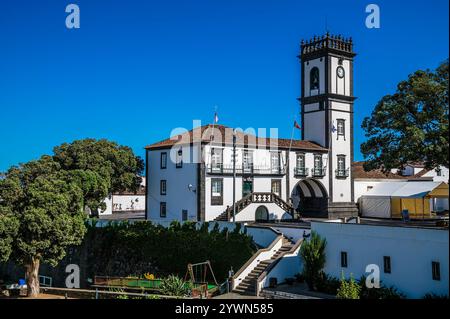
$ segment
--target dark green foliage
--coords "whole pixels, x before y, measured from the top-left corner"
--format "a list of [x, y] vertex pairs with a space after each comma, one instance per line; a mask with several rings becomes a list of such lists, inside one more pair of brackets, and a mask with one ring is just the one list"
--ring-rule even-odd
[[[68, 246], [80, 244], [85, 231], [84, 216], [82, 208], [83, 196], [82, 191], [76, 183], [65, 181], [59, 177], [59, 165], [48, 156], [44, 156], [40, 159], [23, 164], [18, 167], [12, 167], [0, 181], [0, 220], [0, 250], [6, 254], [1, 257], [5, 261], [10, 257], [19, 264], [26, 265], [33, 259], [55, 265], [65, 256], [65, 252]], [[4, 243], [9, 241], [9, 250]]]
[[325, 254], [326, 240], [320, 237], [316, 232], [312, 231], [310, 239], [302, 243], [300, 251], [300, 255], [302, 259], [303, 265], [303, 274], [310, 290], [317, 290], [317, 283], [320, 279], [320, 275], [323, 268], [325, 264], [326, 258]]
[[322, 292], [327, 294], [336, 295], [338, 290], [340, 286], [340, 280], [337, 278], [328, 275], [323, 272], [322, 271], [318, 277], [317, 284], [317, 291]]
[[434, 71], [424, 71], [420, 70], [410, 75], [408, 79], [399, 83], [395, 94], [384, 96], [377, 104], [370, 117], [365, 118], [362, 125], [368, 140], [361, 145], [361, 152], [367, 160], [364, 166], [367, 170], [380, 168], [386, 171], [399, 168], [409, 162], [423, 161], [428, 169], [441, 165], [449, 167], [449, 114], [448, 97], [449, 73], [447, 60]]
[[65, 143], [54, 148], [53, 160], [60, 165], [64, 177], [68, 180], [76, 181], [83, 191], [85, 205], [94, 211], [105, 208], [103, 202], [109, 193], [125, 191], [136, 191], [140, 188], [141, 179], [139, 175], [143, 173], [144, 163], [140, 157], [135, 156], [131, 148], [103, 139], [99, 140], [91, 139], [84, 139], [75, 141], [71, 143]]
[[360, 298], [363, 299], [403, 299], [407, 297], [404, 294], [400, 292], [394, 287], [390, 286], [390, 287], [385, 286], [381, 281], [380, 284], [380, 288], [367, 288], [366, 283], [366, 277], [362, 276], [358, 282], [361, 287]]
[[220, 282], [226, 279], [229, 268], [238, 269], [255, 253], [251, 238], [239, 232], [239, 228], [229, 233], [225, 228], [221, 233], [216, 226], [208, 233], [208, 224], [204, 223], [201, 228], [197, 230], [195, 224], [187, 222], [182, 225], [174, 221], [169, 228], [147, 222], [141, 222], [131, 223], [122, 222], [120, 223], [113, 223], [101, 228], [90, 225], [82, 246], [74, 248], [74, 253], [85, 257], [87, 276], [91, 278], [95, 275], [122, 276], [127, 276], [131, 274], [142, 275], [148, 272], [153, 273], [160, 277], [172, 274], [184, 278], [188, 263], [196, 263], [210, 260], [216, 278]]

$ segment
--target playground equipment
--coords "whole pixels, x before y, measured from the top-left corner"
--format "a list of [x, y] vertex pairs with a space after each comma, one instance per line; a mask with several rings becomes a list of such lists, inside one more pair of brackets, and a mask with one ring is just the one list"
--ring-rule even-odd
[[184, 279], [186, 282], [189, 275], [190, 277], [190, 281], [194, 284], [208, 284], [207, 280], [208, 268], [210, 272], [213, 280], [213, 281], [216, 286], [218, 286], [218, 284], [211, 266], [211, 264], [209, 260], [207, 260], [207, 261], [194, 264], [189, 263], [187, 266], [187, 271]]
[[[212, 294], [218, 289], [219, 285], [213, 272], [211, 264], [209, 260], [208, 261], [193, 264], [189, 263], [187, 266], [187, 270], [184, 279], [186, 281], [188, 281], [188, 277], [190, 277], [189, 280], [193, 285], [192, 293], [193, 297], [202, 296], [207, 297]], [[213, 279], [213, 284], [208, 283], [208, 279]], [[208, 270], [212, 278], [207, 278], [208, 274]]]

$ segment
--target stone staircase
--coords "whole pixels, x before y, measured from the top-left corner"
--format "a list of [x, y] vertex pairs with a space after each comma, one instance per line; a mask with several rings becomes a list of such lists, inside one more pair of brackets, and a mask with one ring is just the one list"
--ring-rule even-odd
[[[292, 205], [284, 201], [281, 197], [274, 193], [259, 193], [255, 192], [247, 195], [240, 200], [236, 202], [236, 214], [237, 214], [249, 205], [253, 203], [262, 203], [260, 204], [269, 203], [274, 203], [285, 211], [289, 213], [293, 216], [294, 210]], [[233, 213], [233, 206], [229, 206], [224, 212], [214, 219], [216, 221], [230, 221], [231, 217]]]
[[257, 265], [244, 279], [233, 291], [234, 292], [243, 295], [249, 295], [256, 296], [257, 281], [260, 275], [266, 270], [268, 266], [278, 258], [279, 258], [281, 254], [288, 251], [292, 248], [294, 244], [290, 240], [283, 236], [283, 241], [282, 245], [278, 251], [277, 251], [273, 257], [267, 260], [260, 261]]

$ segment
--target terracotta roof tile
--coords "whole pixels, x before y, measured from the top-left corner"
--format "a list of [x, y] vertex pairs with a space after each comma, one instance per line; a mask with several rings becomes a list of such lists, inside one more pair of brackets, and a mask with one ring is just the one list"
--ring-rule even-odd
[[365, 171], [363, 166], [364, 162], [360, 161], [361, 162], [354, 162], [352, 165], [352, 174], [353, 178], [368, 179], [408, 179], [409, 176], [404, 176], [390, 172], [384, 173], [382, 170], [378, 169], [369, 171]]
[[[198, 127], [184, 133], [152, 144], [145, 147], [145, 149], [153, 149], [168, 148], [176, 144], [191, 144], [193, 141], [198, 142], [207, 143], [211, 141], [211, 136], [214, 135], [213, 141], [219, 141], [223, 144], [228, 145], [232, 144], [233, 129], [223, 125], [215, 125], [213, 130], [213, 124]], [[292, 146], [290, 139], [277, 138], [260, 138], [253, 134], [237, 131], [237, 145], [254, 146], [258, 145], [260, 147], [265, 145], [269, 147], [278, 143], [278, 148], [287, 149], [291, 146], [292, 149], [318, 151], [327, 151], [329, 150], [311, 141], [297, 140], [292, 140]]]

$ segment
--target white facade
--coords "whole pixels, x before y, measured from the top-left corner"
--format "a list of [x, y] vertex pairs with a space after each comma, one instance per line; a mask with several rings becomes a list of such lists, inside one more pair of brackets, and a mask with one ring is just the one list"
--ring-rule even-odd
[[[206, 144], [198, 145], [191, 144], [159, 149], [149, 149], [147, 157], [148, 184], [147, 203], [147, 218], [155, 222], [175, 220], [182, 221], [186, 218], [192, 221], [212, 221], [233, 205], [232, 147]], [[274, 191], [284, 202], [293, 202], [296, 207], [299, 201], [294, 190], [300, 181], [312, 178], [311, 173], [314, 166], [314, 156], [321, 154], [323, 163], [327, 163], [327, 153], [319, 152], [304, 151], [297, 149], [285, 150], [264, 149], [236, 147], [236, 165], [237, 171], [235, 192], [237, 201], [243, 198], [244, 180], [252, 183], [251, 193], [270, 193]], [[254, 221], [256, 209], [262, 205], [268, 209], [269, 219], [289, 219], [293, 217], [275, 203], [252, 203], [245, 208], [236, 215], [236, 221]], [[318, 178], [311, 186], [301, 185], [306, 196], [322, 194], [317, 184], [318, 182], [327, 194], [329, 177], [325, 169], [325, 176]], [[295, 170], [298, 151], [305, 156], [304, 166], [308, 169], [309, 175], [305, 176], [296, 174]], [[243, 177], [242, 172], [244, 153], [251, 153], [253, 173]], [[214, 188], [212, 184], [219, 179], [222, 186], [221, 201], [215, 200], [213, 194]], [[215, 163], [212, 159], [212, 154], [218, 151], [221, 155], [220, 164], [222, 170], [214, 168]], [[176, 156], [170, 156], [182, 149], [183, 164], [177, 166]], [[279, 153], [279, 168], [271, 162], [273, 152]], [[199, 154], [203, 154], [203, 163], [189, 163]], [[165, 203], [165, 218], [161, 211], [161, 203]], [[161, 167], [161, 156], [166, 157], [166, 164]], [[273, 189], [273, 183], [279, 184], [278, 189]], [[165, 193], [160, 189], [165, 182]], [[287, 156], [289, 152], [289, 165], [287, 165]], [[309, 187], [313, 188], [313, 193], [310, 192]], [[201, 152], [198, 151], [201, 146]]]
[[[343, 271], [347, 279], [351, 273], [356, 280], [363, 275], [367, 276], [366, 269], [368, 265], [374, 264], [379, 267], [381, 282], [387, 286], [393, 286], [410, 298], [421, 298], [428, 293], [434, 293], [440, 295], [449, 295], [449, 259], [448, 255], [449, 247], [449, 238], [448, 229], [430, 229], [414, 227], [404, 227], [340, 223], [312, 222], [311, 229], [327, 240], [326, 252], [326, 262], [324, 270], [329, 275], [340, 278]], [[432, 262], [439, 263], [440, 278], [433, 278]], [[384, 257], [390, 257], [391, 273], [384, 272]], [[347, 256], [347, 267], [341, 267], [341, 252], [345, 252]]]

